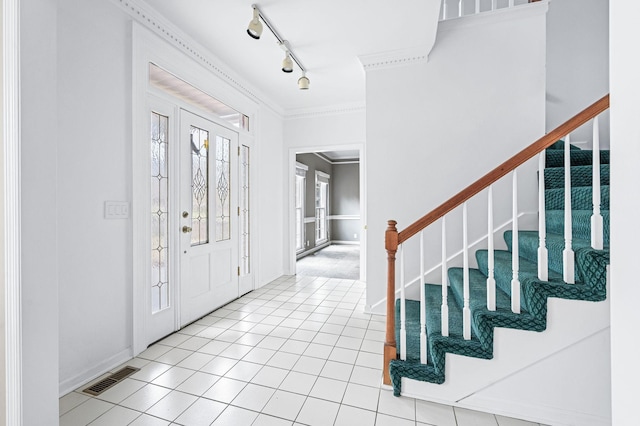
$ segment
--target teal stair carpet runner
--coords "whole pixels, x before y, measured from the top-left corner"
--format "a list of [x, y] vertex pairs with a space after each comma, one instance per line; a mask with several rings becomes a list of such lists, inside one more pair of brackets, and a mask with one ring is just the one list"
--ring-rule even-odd
[[[546, 151], [545, 190], [547, 243], [549, 266], [549, 281], [542, 281], [537, 278], [537, 252], [539, 239], [537, 231], [519, 231], [519, 242], [521, 297], [521, 315], [511, 312], [510, 296], [512, 273], [512, 231], [507, 231], [504, 235], [508, 251], [494, 251], [494, 272], [496, 283], [496, 311], [488, 311], [486, 307], [486, 282], [488, 271], [488, 252], [482, 249], [475, 253], [479, 269], [470, 269], [470, 305], [472, 320], [472, 339], [463, 339], [463, 272], [461, 268], [449, 268], [448, 275], [449, 337], [441, 335], [441, 285], [425, 284], [427, 343], [427, 364], [420, 364], [420, 301], [406, 300], [406, 361], [391, 360], [390, 373], [396, 397], [401, 394], [401, 377], [440, 384], [445, 381], [445, 354], [449, 353], [486, 359], [493, 358], [493, 334], [495, 326], [540, 332], [546, 329], [548, 297], [602, 302], [606, 297], [606, 266], [609, 262], [609, 151], [601, 151], [601, 184], [602, 214], [604, 221], [604, 250], [595, 250], [590, 247], [590, 220], [592, 213], [592, 152], [571, 147], [572, 212], [573, 248], [575, 255], [575, 284], [567, 284], [562, 279], [562, 252], [564, 248], [564, 157], [563, 142], [559, 141]], [[396, 301], [396, 343], [400, 354], [399, 317], [399, 301]]]

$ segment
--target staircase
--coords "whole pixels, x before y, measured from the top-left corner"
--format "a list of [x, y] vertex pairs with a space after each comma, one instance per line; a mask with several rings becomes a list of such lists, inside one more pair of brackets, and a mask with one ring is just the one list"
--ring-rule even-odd
[[399, 396], [402, 390], [402, 378], [441, 384], [445, 382], [445, 357], [447, 353], [492, 360], [494, 347], [494, 329], [498, 327], [541, 332], [547, 327], [547, 298], [556, 298], [591, 301], [606, 300], [606, 267], [609, 262], [609, 151], [600, 151], [601, 208], [604, 225], [604, 250], [591, 249], [591, 217], [593, 212], [592, 163], [592, 152], [571, 147], [571, 188], [572, 246], [575, 253], [575, 284], [563, 282], [564, 218], [564, 142], [559, 141], [545, 150], [544, 186], [546, 229], [546, 246], [548, 250], [548, 280], [538, 279], [538, 253], [540, 237], [537, 230], [518, 232], [520, 299], [521, 313], [514, 313], [511, 307], [513, 235], [512, 231], [505, 232], [503, 236], [509, 250], [494, 250], [494, 276], [496, 284], [496, 310], [491, 312], [487, 307], [487, 281], [489, 274], [489, 250], [476, 250], [477, 269], [469, 268], [469, 305], [471, 316], [471, 339], [465, 339], [463, 331], [464, 285], [464, 269], [458, 267], [448, 268], [448, 336], [443, 336], [441, 319], [442, 289], [441, 284], [424, 284], [426, 333], [427, 337], [427, 364], [420, 362], [421, 307], [419, 301], [405, 300], [405, 318], [406, 340], [400, 337], [400, 300], [396, 300], [396, 337], [398, 355], [402, 349], [399, 342], [406, 341], [406, 360], [394, 359], [390, 361], [389, 371], [395, 395]]
[[[384, 246], [387, 253], [386, 328], [383, 355], [383, 378], [397, 396], [405, 396], [549, 424], [591, 426], [609, 424], [610, 377], [608, 372], [610, 321], [607, 272], [609, 260], [609, 151], [599, 151], [599, 117], [610, 107], [608, 94], [493, 169], [408, 226], [398, 230], [396, 220], [388, 220]], [[571, 133], [586, 125], [593, 130], [592, 151], [570, 146]]]

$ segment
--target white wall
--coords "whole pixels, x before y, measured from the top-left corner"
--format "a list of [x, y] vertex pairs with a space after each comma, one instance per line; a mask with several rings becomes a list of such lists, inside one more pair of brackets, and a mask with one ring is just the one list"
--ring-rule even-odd
[[[132, 353], [133, 304], [132, 220], [104, 220], [104, 201], [132, 201], [132, 51], [131, 18], [111, 1], [90, 3], [79, 0], [61, 0], [59, 4], [58, 32], [59, 150], [57, 157], [59, 165], [58, 212], [60, 301], [60, 391], [68, 391], [130, 357]], [[252, 165], [258, 184], [255, 189], [257, 204], [251, 207], [256, 219], [257, 248], [253, 265], [258, 287], [282, 274], [282, 219], [284, 166], [282, 155], [283, 126], [281, 117], [268, 108], [262, 107], [252, 123], [256, 130], [256, 145], [252, 153]], [[233, 94], [234, 88], [223, 86], [225, 99]], [[191, 75], [202, 75], [202, 70], [194, 71]], [[166, 49], [175, 49], [167, 43]]]
[[[608, 36], [609, 32], [608, 11], [609, 0], [554, 0], [550, 2], [547, 25], [547, 116], [546, 131], [552, 130], [609, 92], [609, 55]], [[600, 123], [601, 145], [604, 149], [609, 147], [609, 115], [605, 112]], [[572, 141], [587, 141], [585, 148], [589, 148], [591, 141], [591, 125], [587, 125], [572, 134]]]
[[104, 215], [104, 201], [131, 201], [131, 49], [130, 26], [124, 15], [109, 2], [86, 2], [79, 0], [63, 0], [58, 2], [58, 88], [59, 148], [57, 157], [59, 166], [58, 199], [60, 310], [60, 373], [61, 391], [67, 383], [75, 385], [88, 375], [95, 375], [129, 354], [131, 343], [132, 303], [131, 220], [105, 220]]
[[282, 275], [284, 270], [284, 253], [283, 248], [285, 244], [284, 237], [286, 228], [283, 219], [285, 215], [284, 208], [286, 198], [282, 182], [287, 180], [286, 175], [287, 166], [282, 155], [284, 142], [282, 118], [265, 107], [261, 113], [257, 140], [259, 157], [255, 163], [258, 169], [258, 179], [259, 185], [257, 189], [259, 205], [255, 212], [258, 212], [259, 266], [257, 286], [261, 286]]
[[59, 232], [57, 224], [58, 214], [57, 186], [59, 168], [57, 162], [58, 145], [57, 88], [57, 2], [53, 0], [37, 0], [21, 3], [20, 35], [21, 39], [21, 157], [22, 200], [21, 210], [22, 232], [22, 315], [23, 425], [44, 426], [58, 424], [58, 286]]
[[[373, 68], [367, 71], [367, 200], [368, 222], [367, 304], [371, 305], [385, 299], [386, 277], [386, 254], [384, 250], [384, 233], [389, 219], [398, 220], [398, 229], [402, 229], [437, 206], [544, 134], [545, 46], [546, 1], [511, 11], [494, 14], [494, 19], [479, 16], [441, 23], [436, 42], [427, 62], [412, 63], [396, 68]], [[536, 174], [521, 175], [521, 182], [528, 178], [528, 190]], [[477, 216], [483, 224], [487, 216], [484, 212]], [[449, 229], [459, 229], [459, 222], [453, 222]]]
[[613, 152], [611, 163], [611, 279], [612, 283], [611, 304], [611, 359], [613, 424], [623, 426], [636, 424], [638, 409], [637, 392], [632, 391], [640, 381], [640, 366], [637, 361], [637, 326], [640, 322], [640, 312], [637, 308], [637, 302], [640, 298], [640, 287], [638, 283], [638, 257], [635, 249], [640, 231], [640, 223], [637, 219], [637, 213], [640, 209], [640, 198], [637, 184], [640, 180], [640, 127], [637, 122], [640, 115], [640, 63], [637, 59], [637, 42], [640, 38], [640, 27], [636, 21], [640, 13], [640, 3], [623, 0], [612, 0], [610, 12], [611, 80], [611, 148]]
[[[363, 172], [366, 167], [366, 117], [365, 110], [360, 108], [350, 110], [313, 114], [305, 114], [290, 116], [284, 120], [284, 149], [282, 154], [285, 159], [286, 169], [289, 176], [285, 175], [284, 181], [284, 210], [283, 221], [284, 229], [288, 231], [284, 238], [283, 252], [285, 273], [292, 273], [295, 267], [295, 227], [294, 220], [290, 217], [293, 213], [294, 181], [293, 177], [294, 171], [295, 153], [313, 152], [327, 150], [361, 148], [360, 174], [361, 178], [361, 195], [366, 185], [362, 180]], [[364, 213], [365, 207], [361, 196], [361, 227], [360, 234], [361, 241], [366, 241], [366, 218]], [[364, 248], [361, 252], [361, 262], [367, 256]]]
[[299, 152], [308, 152], [305, 148], [327, 147], [357, 144], [364, 144], [366, 137], [365, 109], [355, 109], [357, 110], [325, 114], [294, 116], [286, 119], [284, 123], [284, 131], [285, 149], [294, 148], [300, 148]]

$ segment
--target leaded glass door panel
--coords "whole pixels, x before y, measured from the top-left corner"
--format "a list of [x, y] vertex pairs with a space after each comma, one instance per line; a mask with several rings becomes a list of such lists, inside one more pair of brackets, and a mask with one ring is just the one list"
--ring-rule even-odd
[[178, 133], [174, 107], [152, 97], [150, 100], [149, 125], [148, 153], [145, 157], [145, 172], [150, 195], [147, 226], [145, 230], [148, 240], [145, 245], [149, 252], [146, 260], [147, 270], [145, 285], [144, 309], [145, 315], [144, 344], [147, 345], [177, 330], [178, 326], [176, 319], [177, 313], [175, 299], [177, 278], [176, 271], [178, 236], [173, 230], [177, 224], [175, 211], [178, 205], [175, 195], [175, 184], [177, 180], [178, 158]]
[[239, 262], [238, 201], [238, 134], [232, 131], [186, 111], [181, 111], [180, 232], [180, 282], [180, 324], [186, 325], [239, 296], [238, 281]]

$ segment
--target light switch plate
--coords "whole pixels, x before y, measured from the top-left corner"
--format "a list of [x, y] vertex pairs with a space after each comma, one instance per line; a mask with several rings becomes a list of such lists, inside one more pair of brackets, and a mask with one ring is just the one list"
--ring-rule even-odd
[[104, 212], [105, 219], [129, 219], [129, 203], [125, 201], [105, 201]]

